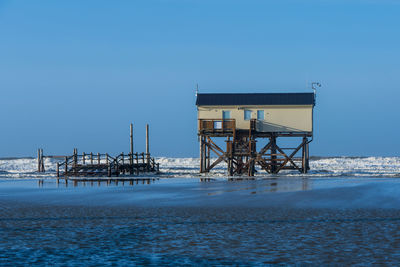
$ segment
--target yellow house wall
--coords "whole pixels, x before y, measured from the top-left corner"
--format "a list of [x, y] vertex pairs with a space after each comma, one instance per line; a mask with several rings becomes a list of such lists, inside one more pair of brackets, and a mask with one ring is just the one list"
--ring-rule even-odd
[[222, 111], [230, 111], [231, 119], [236, 119], [236, 129], [249, 129], [250, 122], [248, 120], [244, 120], [244, 110], [251, 110], [251, 119], [257, 119], [257, 110], [264, 110], [264, 120], [257, 122], [257, 130], [264, 132], [312, 132], [313, 106], [308, 106], [234, 106], [198, 106], [198, 119], [222, 119]]

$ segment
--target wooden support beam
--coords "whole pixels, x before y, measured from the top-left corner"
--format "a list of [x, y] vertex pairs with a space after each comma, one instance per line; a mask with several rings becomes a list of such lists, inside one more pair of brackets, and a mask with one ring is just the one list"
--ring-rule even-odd
[[204, 172], [203, 168], [204, 164], [203, 163], [204, 159], [203, 148], [204, 139], [203, 135], [200, 135], [199, 149], [200, 151], [200, 173], [203, 173]]
[[150, 154], [149, 137], [149, 124], [146, 124], [146, 156], [147, 170], [151, 169], [150, 168]]
[[131, 122], [130, 127], [130, 152], [133, 156], [133, 125]]
[[292, 158], [294, 155], [294, 153], [291, 157], [287, 156], [277, 145], [277, 149], [283, 154], [286, 159], [282, 164], [281, 167], [282, 167], [289, 162], [292, 164], [294, 168], [300, 170], [301, 172], [301, 170], [294, 162]]
[[276, 161], [276, 151], [277, 147], [276, 142], [276, 138], [274, 135], [270, 137], [270, 141], [271, 145], [270, 149], [271, 151], [270, 159], [272, 164], [271, 167], [271, 172], [273, 173], [277, 173], [277, 169], [275, 164], [274, 164]]
[[56, 168], [56, 172], [58, 178], [59, 176], [59, 162], [57, 162]]
[[37, 154], [37, 158], [38, 168], [38, 172], [41, 172], [41, 160], [40, 153], [40, 149], [38, 149]]
[[222, 155], [216, 160], [206, 169], [207, 171], [208, 172], [217, 165], [224, 160], [223, 155]]
[[[284, 166], [285, 166], [287, 162], [291, 160], [298, 151], [300, 150], [304, 143], [304, 139], [303, 142], [289, 155], [291, 156], [286, 156], [286, 159], [277, 170], [278, 173]], [[292, 164], [298, 168], [297, 165], [294, 164], [292, 160]]]

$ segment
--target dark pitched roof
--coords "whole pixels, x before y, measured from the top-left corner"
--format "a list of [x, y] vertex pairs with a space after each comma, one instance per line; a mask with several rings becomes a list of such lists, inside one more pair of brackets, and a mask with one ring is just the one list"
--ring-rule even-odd
[[200, 94], [200, 92], [197, 96], [196, 105], [199, 106], [207, 105], [212, 106], [217, 105], [314, 105], [314, 93], [220, 93]]

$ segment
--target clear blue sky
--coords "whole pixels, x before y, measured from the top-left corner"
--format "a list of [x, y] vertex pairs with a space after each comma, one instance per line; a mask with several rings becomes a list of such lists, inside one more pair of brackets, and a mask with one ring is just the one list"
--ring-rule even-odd
[[134, 122], [136, 147], [141, 152], [144, 148], [144, 133], [146, 121], [151, 125], [152, 153], [158, 156], [198, 156], [197, 128], [194, 89], [198, 82], [201, 92], [280, 92], [307, 90], [307, 81], [320, 81], [323, 85], [318, 93], [315, 111], [315, 139], [310, 148], [312, 155], [368, 155], [397, 156], [400, 149], [399, 127], [400, 73], [400, 1], [324, 0], [283, 1], [188, 0], [96, 1], [0, 1], [0, 157], [34, 155], [37, 148], [42, 146], [48, 154], [67, 154], [76, 146], [81, 151], [118, 153], [129, 150], [129, 123]]

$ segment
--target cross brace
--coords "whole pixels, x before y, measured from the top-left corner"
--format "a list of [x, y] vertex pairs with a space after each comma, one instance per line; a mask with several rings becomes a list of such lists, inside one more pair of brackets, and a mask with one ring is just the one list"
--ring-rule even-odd
[[[255, 164], [268, 173], [275, 174], [284, 169], [295, 169], [305, 174], [309, 169], [309, 156], [308, 147], [310, 142], [305, 135], [301, 142], [297, 147], [291, 148], [282, 148], [278, 146], [276, 142], [277, 136], [271, 135], [268, 143], [257, 152], [255, 138], [250, 135], [235, 137], [231, 140], [229, 136], [226, 141], [226, 150], [224, 150], [214, 142], [210, 136], [200, 135], [200, 173], [208, 173], [221, 162], [226, 162], [228, 166], [228, 173], [230, 176], [235, 175], [241, 175], [246, 174], [250, 176], [254, 176], [255, 171]], [[295, 155], [302, 149], [301, 158], [295, 158]], [[217, 157], [211, 164], [211, 152]], [[285, 150], [292, 150], [291, 153], [285, 152]]]

